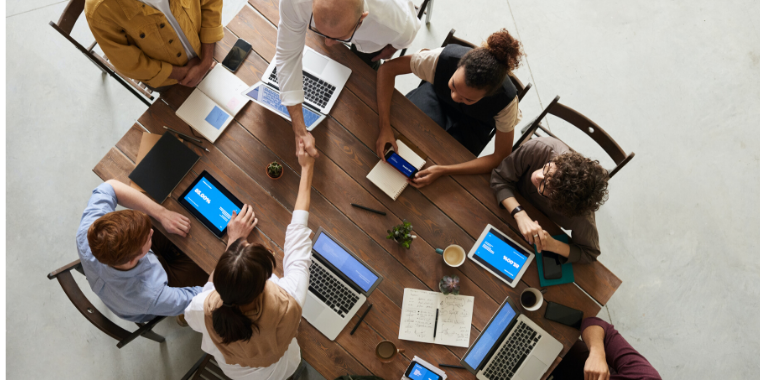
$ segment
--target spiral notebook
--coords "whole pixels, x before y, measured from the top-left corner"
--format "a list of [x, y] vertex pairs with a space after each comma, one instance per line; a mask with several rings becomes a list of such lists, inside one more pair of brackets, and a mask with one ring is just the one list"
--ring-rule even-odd
[[[408, 185], [407, 177], [383, 160], [380, 160], [366, 177], [368, 179], [395, 201], [398, 197]], [[420, 171], [427, 161], [422, 157], [413, 149], [417, 149], [407, 140], [402, 137], [396, 140], [398, 148], [397, 154], [407, 161]]]

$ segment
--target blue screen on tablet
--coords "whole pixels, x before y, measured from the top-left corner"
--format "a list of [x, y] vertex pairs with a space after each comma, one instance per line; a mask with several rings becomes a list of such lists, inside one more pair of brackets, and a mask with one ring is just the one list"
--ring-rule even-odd
[[[247, 96], [256, 100], [276, 110], [283, 116], [290, 118], [290, 116], [286, 106], [282, 105], [280, 100], [279, 93], [263, 84], [261, 84], [247, 93]], [[309, 128], [322, 116], [303, 106], [303, 116], [306, 128]]]
[[504, 277], [505, 276], [510, 280], [514, 279], [520, 271], [527, 260], [528, 256], [517, 248], [513, 247], [512, 243], [505, 237], [503, 237], [499, 234], [489, 231], [475, 253], [473, 257], [493, 271]]
[[409, 373], [408, 377], [412, 380], [437, 380], [441, 377], [439, 375], [429, 370], [418, 363], [415, 362], [413, 367]]
[[217, 228], [220, 232], [225, 229], [232, 215], [233, 211], [239, 213], [240, 209], [211, 183], [205, 178], [201, 178], [191, 190], [187, 194], [184, 199], [189, 203]]

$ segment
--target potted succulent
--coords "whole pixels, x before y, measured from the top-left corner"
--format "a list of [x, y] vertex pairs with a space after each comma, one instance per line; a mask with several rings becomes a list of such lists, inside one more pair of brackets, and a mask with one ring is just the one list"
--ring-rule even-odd
[[403, 219], [403, 223], [395, 226], [391, 230], [387, 230], [388, 234], [387, 239], [391, 239], [393, 240], [405, 248], [409, 249], [412, 242], [416, 237], [412, 232], [413, 226], [407, 221]]
[[459, 295], [460, 287], [460, 278], [456, 275], [450, 276], [446, 275], [440, 280], [439, 285], [439, 290], [445, 295], [451, 294], [455, 295]]
[[283, 168], [282, 165], [277, 162], [271, 162], [266, 168], [266, 173], [270, 179], [278, 179], [282, 176], [283, 172]]

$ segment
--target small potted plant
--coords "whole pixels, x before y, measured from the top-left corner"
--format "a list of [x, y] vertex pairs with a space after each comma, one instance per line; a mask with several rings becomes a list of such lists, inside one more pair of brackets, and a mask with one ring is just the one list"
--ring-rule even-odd
[[455, 295], [459, 295], [460, 287], [460, 278], [456, 275], [450, 276], [446, 275], [440, 280], [439, 285], [439, 290], [445, 295], [451, 294]]
[[409, 249], [412, 242], [416, 237], [412, 232], [413, 226], [407, 221], [403, 219], [403, 223], [393, 227], [391, 230], [387, 230], [388, 234], [387, 239], [391, 239], [393, 240], [405, 248]]
[[278, 179], [282, 176], [283, 172], [283, 168], [282, 165], [277, 162], [271, 162], [266, 168], [266, 173], [270, 179]]

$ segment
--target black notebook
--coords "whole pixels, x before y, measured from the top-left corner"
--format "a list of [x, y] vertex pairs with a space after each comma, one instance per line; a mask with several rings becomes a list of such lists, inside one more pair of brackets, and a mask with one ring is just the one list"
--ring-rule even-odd
[[132, 172], [128, 177], [133, 181], [158, 203], [162, 203], [201, 157], [170, 133], [165, 133]]

